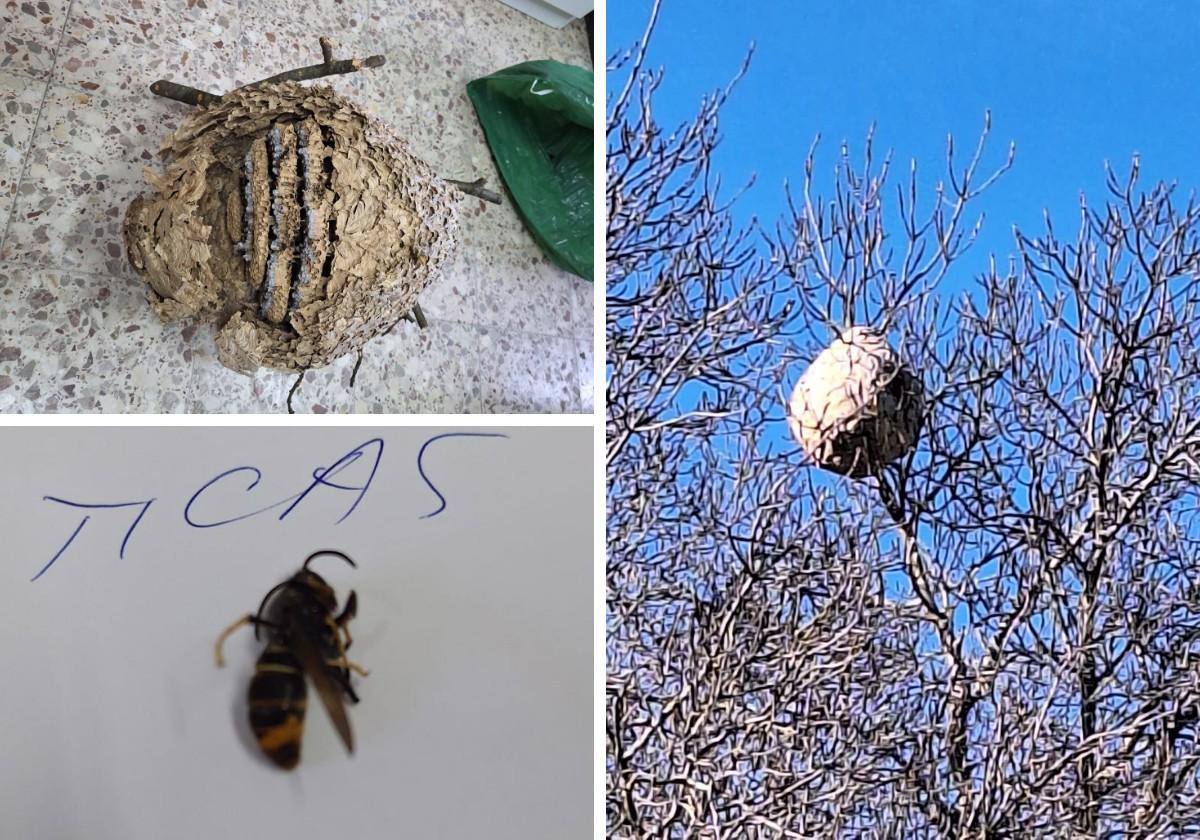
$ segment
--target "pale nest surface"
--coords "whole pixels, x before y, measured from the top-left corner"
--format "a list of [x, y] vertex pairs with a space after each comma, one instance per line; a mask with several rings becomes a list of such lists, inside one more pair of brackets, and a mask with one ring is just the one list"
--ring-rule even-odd
[[235, 370], [251, 374], [260, 366], [292, 371], [323, 366], [385, 332], [411, 311], [419, 293], [436, 277], [457, 244], [459, 192], [438, 178], [393, 132], [327, 87], [286, 82], [236, 90], [212, 105], [196, 107], [162, 147], [166, 173], [144, 172], [154, 191], [134, 199], [126, 214], [124, 233], [129, 261], [150, 287], [151, 304], [164, 321], [192, 317], [215, 323], [219, 361]]
[[858, 478], [876, 473], [880, 468], [910, 452], [918, 440], [924, 404], [920, 382], [879, 331], [868, 327], [851, 327], [817, 356], [795, 384], [788, 407], [789, 427], [802, 448], [821, 468]]

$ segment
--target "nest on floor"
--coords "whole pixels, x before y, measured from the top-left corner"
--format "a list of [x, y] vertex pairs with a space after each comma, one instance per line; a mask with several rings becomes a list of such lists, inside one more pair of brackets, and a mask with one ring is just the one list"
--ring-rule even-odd
[[854, 327], [847, 330], [818, 355], [795, 384], [788, 406], [789, 427], [802, 448], [818, 465], [833, 472], [857, 478], [876, 474], [885, 466], [912, 451], [918, 440], [925, 405], [920, 381], [878, 330], [868, 327]]
[[263, 366], [292, 372], [322, 366], [361, 347], [411, 313], [418, 296], [436, 277], [457, 245], [459, 192], [414, 155], [391, 130], [327, 87], [305, 87], [292, 80], [242, 88], [194, 109], [162, 147], [166, 172], [145, 171], [153, 191], [133, 200], [125, 217], [124, 234], [129, 261], [149, 286], [152, 306], [162, 319], [197, 318], [216, 325], [218, 359], [229, 368], [248, 374]]

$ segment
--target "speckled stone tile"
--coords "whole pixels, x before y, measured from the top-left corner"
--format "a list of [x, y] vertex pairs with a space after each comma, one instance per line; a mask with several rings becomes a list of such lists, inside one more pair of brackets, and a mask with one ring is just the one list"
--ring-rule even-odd
[[594, 284], [570, 274], [575, 279], [571, 286], [574, 293], [575, 317], [575, 329], [573, 334], [577, 337], [585, 339], [589, 344], [593, 341], [596, 313], [596, 290]]
[[160, 324], [147, 309], [138, 289], [126, 280], [50, 269], [38, 270], [8, 266], [0, 270], [0, 411], [136, 412], [141, 411], [168, 412], [183, 410], [192, 371], [180, 327]]
[[[463, 12], [453, 2], [399, 4], [377, 0], [369, 0], [369, 25], [373, 34], [381, 40], [389, 69], [388, 83], [371, 93], [384, 92], [391, 107], [404, 106], [399, 112], [418, 118], [428, 125], [428, 116], [445, 111], [456, 95], [454, 82], [459, 76], [456, 67], [460, 62], [461, 45], [469, 43], [478, 51], [486, 51], [489, 47], [479, 39], [468, 37]], [[364, 80], [371, 77], [363, 73]]]
[[8, 220], [9, 214], [45, 89], [45, 84], [36, 83], [10, 72], [0, 71], [0, 167], [0, 239]]
[[524, 241], [524, 237], [515, 236], [510, 232], [503, 236], [496, 234], [501, 229], [515, 229], [521, 226], [504, 185], [487, 166], [479, 167], [471, 165], [464, 174], [475, 176], [465, 180], [473, 180], [483, 177], [487, 188], [501, 195], [502, 201], [498, 205], [472, 196], [465, 196], [460, 206], [461, 231], [465, 244], [493, 247], [502, 244], [516, 244]]
[[83, 184], [102, 179], [144, 184], [143, 169], [147, 166], [158, 168], [157, 153], [165, 136], [177, 129], [185, 113], [185, 107], [140, 91], [90, 91], [52, 84], [47, 91], [38, 131], [30, 150], [26, 178], [61, 185], [69, 182]]
[[480, 328], [480, 367], [482, 410], [486, 413], [576, 413], [581, 412], [576, 339], [519, 333], [491, 328]]
[[[500, 187], [497, 178], [471, 161], [474, 154], [488, 155], [485, 139], [466, 91], [467, 82], [505, 66], [495, 51], [495, 31], [485, 27], [473, 28], [464, 3], [456, 2], [433, 4], [407, 4], [403, 10], [395, 10], [392, 4], [375, 1], [372, 6], [372, 20], [379, 23], [384, 36], [388, 64], [377, 73], [362, 74], [364, 99], [410, 141], [414, 151], [445, 177], [466, 181], [485, 176], [494, 190]], [[533, 26], [525, 22], [521, 27], [528, 38]]]
[[[445, 51], [451, 42], [464, 40], [466, 31], [462, 0], [445, 0], [441, 2], [397, 2], [393, 0], [368, 0], [368, 9], [371, 29], [397, 36], [410, 43], [427, 45], [428, 51]], [[486, 45], [474, 40], [478, 48], [485, 49]]]
[[[349, 411], [348, 407], [353, 401], [349, 383], [356, 358], [354, 354], [349, 354], [324, 367], [307, 371], [292, 399], [293, 412], [300, 414], [319, 414], [338, 413]], [[288, 391], [295, 382], [295, 374], [288, 374]], [[356, 387], [362, 386], [361, 380], [356, 379]]]
[[54, 81], [69, 87], [90, 90], [137, 92], [150, 99], [148, 86], [160, 77], [221, 94], [232, 87], [237, 58], [238, 24], [237, 5], [231, 0], [171, 0], [162, 3], [151, 0], [75, 0], [59, 52]]
[[[269, 3], [241, 1], [241, 28], [236, 76], [237, 85], [247, 84], [286, 71], [322, 62], [319, 36], [328, 36], [335, 44], [334, 59], [361, 58], [381, 52], [382, 40], [367, 33], [367, 0], [314, 0], [302, 3], [274, 2]], [[344, 95], [356, 95], [358, 91], [358, 75], [373, 71], [367, 70], [359, 73], [324, 77], [317, 83], [328, 85]]]
[[71, 0], [3, 0], [0, 4], [0, 70], [19, 74], [32, 79], [43, 80], [47, 78], [53, 65], [55, 53], [62, 34]]
[[418, 298], [418, 302], [427, 318], [469, 323], [476, 323], [478, 319], [476, 307], [480, 276], [475, 253], [460, 247], [450, 258], [442, 272]]
[[0, 258], [27, 264], [69, 268], [97, 274], [135, 276], [125, 259], [121, 225], [130, 200], [148, 188], [141, 173], [145, 164], [157, 165], [154, 153], [165, 133], [176, 129], [181, 115], [169, 104], [140, 93], [83, 92], [50, 85], [38, 127], [29, 151], [25, 174], [15, 196], [15, 207]]
[[407, 321], [399, 324], [390, 336], [368, 345], [355, 390], [354, 411], [425, 413], [471, 413], [480, 411], [479, 332], [474, 326], [432, 319], [424, 330]]
[[62, 267], [91, 273], [121, 276], [132, 279], [136, 277], [124, 254], [122, 228], [124, 213], [131, 199], [143, 190], [142, 186], [110, 178], [104, 173], [94, 173], [94, 180], [84, 182], [56, 179], [45, 181], [23, 180], [19, 188], [9, 227], [0, 254], [0, 261], [44, 267]]
[[382, 51], [388, 62], [382, 67], [359, 72], [357, 81], [359, 85], [355, 98], [366, 111], [390, 125], [407, 144], [415, 155], [424, 161], [441, 177], [468, 180], [476, 178], [466, 159], [467, 139], [482, 143], [482, 133], [476, 141], [474, 133], [478, 128], [467, 120], [465, 109], [471, 108], [464, 90], [423, 58], [416, 67], [406, 56], [406, 51], [386, 45]]
[[500, 246], [492, 250], [469, 249], [480, 276], [476, 299], [477, 321], [488, 326], [512, 331], [569, 336], [578, 335], [575, 285], [586, 281], [555, 266], [536, 250], [510, 246]]
[[582, 21], [575, 21], [560, 30], [532, 20], [521, 12], [495, 0], [456, 0], [451, 4], [462, 8], [467, 31], [487, 33], [487, 49], [466, 55], [465, 66], [478, 77], [527, 60], [550, 59], [591, 69], [592, 65], [588, 48], [586, 29]]
[[[462, 151], [461, 157], [469, 161], [464, 168], [473, 176], [464, 180], [474, 180], [480, 177], [484, 178], [490, 188], [502, 195], [502, 203], [498, 205], [488, 203], [486, 208], [470, 207], [464, 227], [464, 245], [478, 249], [493, 248], [499, 246], [519, 246], [537, 249], [537, 243], [518, 214], [511, 195], [507, 190], [486, 145], [466, 143], [459, 147]], [[482, 204], [472, 198], [470, 205]]]
[[243, 375], [221, 365], [217, 358], [214, 342], [215, 331], [209, 325], [191, 323], [184, 327], [182, 333], [187, 340], [191, 351], [192, 375], [187, 396], [187, 411], [191, 413], [239, 413], [272, 414], [286, 413], [286, 397], [295, 376], [287, 373], [261, 369], [252, 376]]
[[421, 329], [411, 322], [403, 321], [387, 336], [375, 339], [364, 348], [363, 360], [352, 388], [350, 382], [355, 360], [353, 353], [331, 365], [308, 373], [293, 399], [295, 412], [436, 413], [468, 413], [479, 411], [478, 333], [470, 325], [431, 319], [427, 328]]
[[590, 413], [594, 411], [596, 385], [594, 377], [594, 345], [591, 339], [585, 340], [576, 340], [576, 355], [578, 362], [578, 371], [580, 394], [580, 408], [583, 413]]

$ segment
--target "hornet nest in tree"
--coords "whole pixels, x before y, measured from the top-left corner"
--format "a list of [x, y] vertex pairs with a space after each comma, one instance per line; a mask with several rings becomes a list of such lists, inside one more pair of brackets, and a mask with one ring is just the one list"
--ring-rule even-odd
[[151, 305], [164, 321], [192, 317], [215, 324], [218, 359], [232, 370], [250, 374], [261, 366], [299, 372], [328, 363], [361, 347], [408, 316], [425, 326], [416, 298], [434, 280], [457, 244], [459, 190], [496, 203], [500, 197], [476, 183], [441, 180], [388, 128], [327, 87], [304, 87], [300, 81], [382, 65], [384, 57], [334, 61], [331, 41], [321, 37], [323, 63], [280, 74], [219, 96], [166, 81], [154, 82], [151, 92], [196, 106], [162, 148], [165, 173], [144, 173], [154, 191], [134, 199], [125, 215], [124, 236], [129, 262], [150, 287]]
[[856, 478], [875, 474], [889, 463], [911, 452], [918, 440], [924, 405], [921, 383], [879, 331], [869, 327], [852, 327], [821, 352], [797, 381], [787, 409], [790, 430], [807, 454], [823, 468]]

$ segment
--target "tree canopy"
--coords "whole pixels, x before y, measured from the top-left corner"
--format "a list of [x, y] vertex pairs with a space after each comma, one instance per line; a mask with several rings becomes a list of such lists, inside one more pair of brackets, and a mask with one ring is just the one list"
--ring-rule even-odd
[[[912, 166], [898, 179], [869, 136], [857, 157], [840, 148], [830, 195], [819, 196], [820, 146], [807, 151], [803, 181], [786, 195], [787, 213], [771, 226], [736, 223], [713, 162], [720, 112], [733, 86], [705, 96], [692, 120], [660, 127], [653, 106], [664, 73], [644, 65], [654, 16], [640, 45], [611, 57], [607, 139], [607, 822], [610, 836], [679, 838], [867, 836], [906, 838], [1175, 837], [1200, 832], [1200, 526], [1200, 207], [1170, 184], [1142, 185], [1136, 158], [1125, 172], [1108, 171], [1106, 195], [1080, 199], [1078, 217], [1034, 231], [1014, 229], [1011, 253], [998, 259], [973, 249], [986, 191], [1016, 161], [1014, 148], [992, 152], [990, 116], [965, 156], [949, 141], [944, 172], [932, 185]], [[786, 444], [785, 393], [822, 347], [850, 324], [880, 329], [920, 379], [925, 395], [921, 437], [913, 453], [860, 480], [823, 472]], [[965, 294], [944, 291], [951, 268], [974, 278]]]

